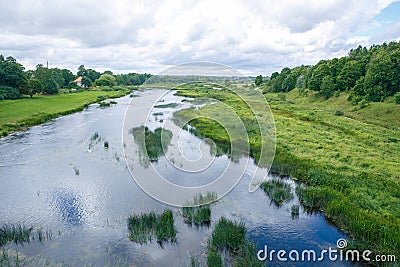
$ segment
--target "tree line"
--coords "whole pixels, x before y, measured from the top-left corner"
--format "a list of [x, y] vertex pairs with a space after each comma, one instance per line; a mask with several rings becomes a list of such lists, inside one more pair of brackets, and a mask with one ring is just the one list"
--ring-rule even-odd
[[32, 97], [35, 93], [50, 94], [58, 94], [61, 88], [80, 88], [74, 80], [81, 76], [81, 86], [86, 89], [95, 86], [122, 86], [141, 85], [152, 75], [147, 73], [143, 74], [136, 73], [120, 74], [115, 75], [110, 71], [106, 71], [101, 73], [93, 69], [86, 69], [84, 65], [79, 66], [76, 75], [67, 69], [51, 68], [46, 67], [41, 64], [37, 65], [35, 70], [26, 70], [22, 64], [18, 63], [16, 59], [11, 56], [6, 58], [0, 54], [0, 100], [7, 99], [15, 99], [22, 98], [23, 93]]
[[321, 96], [327, 98], [331, 97], [337, 92], [345, 91], [349, 93], [349, 100], [355, 103], [357, 103], [363, 100], [376, 102], [383, 101], [386, 97], [391, 96], [396, 94], [396, 99], [400, 97], [400, 42], [383, 43], [382, 45], [373, 45], [368, 49], [359, 45], [356, 49], [351, 49], [346, 56], [339, 58], [335, 58], [328, 60], [320, 60], [315, 66], [299, 66], [291, 69], [287, 67], [282, 69], [280, 73], [276, 72], [272, 73], [270, 77], [263, 77], [260, 75], [255, 78], [255, 84], [262, 87], [267, 92], [287, 92], [297, 88], [307, 88], [317, 92]]

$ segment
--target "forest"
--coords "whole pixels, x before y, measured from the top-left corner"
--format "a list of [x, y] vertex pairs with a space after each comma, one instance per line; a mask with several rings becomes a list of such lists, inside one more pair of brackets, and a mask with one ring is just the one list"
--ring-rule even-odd
[[264, 92], [288, 92], [296, 88], [303, 89], [307, 88], [316, 92], [321, 96], [327, 99], [344, 91], [349, 93], [348, 100], [356, 104], [360, 102], [383, 102], [387, 97], [395, 95], [395, 99], [396, 103], [400, 104], [400, 42], [392, 42], [379, 45], [372, 45], [369, 49], [365, 47], [359, 46], [355, 49], [351, 49], [346, 56], [339, 58], [335, 58], [328, 60], [320, 60], [315, 66], [305, 65], [299, 66], [292, 68], [285, 67], [281, 71], [272, 73], [270, 77], [263, 77], [260, 75], [255, 78], [255, 84], [263, 89]]

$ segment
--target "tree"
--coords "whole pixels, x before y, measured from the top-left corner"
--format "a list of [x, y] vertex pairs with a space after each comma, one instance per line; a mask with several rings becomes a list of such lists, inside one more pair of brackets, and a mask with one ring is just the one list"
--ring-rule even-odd
[[95, 81], [95, 85], [98, 86], [112, 86], [116, 85], [116, 79], [113, 75], [107, 74], [103, 74]]
[[20, 64], [12, 57], [11, 56], [6, 58], [5, 60], [1, 54], [0, 57], [0, 85], [10, 86], [11, 87], [16, 89], [20, 89], [26, 85], [27, 79], [26, 75], [24, 72], [24, 67]]
[[256, 86], [260, 86], [263, 82], [263, 76], [262, 75], [258, 75], [255, 79], [254, 83], [255, 83]]
[[83, 78], [82, 76], [82, 80], [81, 82], [83, 87], [85, 88], [89, 88], [92, 84], [92, 83], [91, 79], [86, 76], [84, 76]]
[[334, 85], [333, 78], [329, 75], [323, 78], [320, 86], [320, 90], [319, 94], [325, 98], [327, 99], [331, 97], [333, 95], [334, 89]]
[[43, 89], [43, 85], [39, 80], [34, 78], [30, 78], [28, 81], [26, 86], [21, 90], [20, 91], [21, 94], [27, 94], [32, 98], [34, 94], [41, 92]]
[[86, 75], [86, 70], [84, 66], [85, 65], [80, 65], [78, 68], [78, 70], [77, 75], [82, 77]]
[[59, 85], [53, 76], [53, 74], [52, 70], [47, 68], [43, 67], [43, 65], [39, 64], [34, 72], [34, 74], [35, 78], [39, 80], [42, 83], [43, 87], [43, 93], [50, 94], [57, 94], [59, 89]]
[[93, 82], [101, 76], [101, 74], [95, 70], [91, 69], [87, 69], [84, 76], [88, 77], [91, 81], [92, 82]]

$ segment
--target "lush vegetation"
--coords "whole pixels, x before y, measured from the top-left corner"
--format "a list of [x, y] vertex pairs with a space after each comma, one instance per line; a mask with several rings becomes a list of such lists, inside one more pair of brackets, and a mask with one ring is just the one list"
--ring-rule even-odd
[[221, 255], [227, 249], [233, 257], [234, 262], [232, 266], [263, 266], [263, 262], [259, 261], [256, 256], [256, 249], [254, 244], [246, 238], [246, 228], [244, 223], [231, 221], [222, 217], [215, 226], [208, 242], [207, 255], [207, 260], [208, 266], [222, 266], [223, 261]]
[[129, 216], [128, 221], [129, 236], [130, 240], [140, 243], [145, 243], [154, 239], [161, 245], [165, 242], [176, 242], [176, 234], [177, 232], [174, 226], [174, 219], [173, 214], [171, 210], [166, 210], [161, 214], [156, 214], [155, 212], [151, 212], [147, 214], [135, 215]]
[[63, 94], [52, 96], [47, 96], [41, 95], [31, 99], [27, 98], [10, 101], [0, 101], [0, 135], [5, 136], [12, 132], [22, 130], [28, 127], [39, 124], [60, 116], [82, 110], [90, 104], [109, 98], [120, 97], [130, 92], [127, 90], [123, 91], [104, 92], [100, 91], [90, 91], [68, 94]]
[[260, 75], [256, 77], [255, 84], [264, 88], [265, 92], [288, 92], [296, 88], [306, 88], [318, 92], [319, 95], [325, 98], [331, 98], [335, 93], [348, 92], [348, 100], [357, 103], [364, 101], [383, 101], [386, 97], [395, 95], [400, 89], [400, 42], [391, 42], [372, 46], [368, 49], [360, 46], [355, 49], [350, 50], [347, 56], [328, 60], [321, 60], [314, 66], [301, 66], [293, 68], [283, 68], [280, 73], [276, 72], [272, 74], [270, 78], [264, 78]]
[[[271, 170], [282, 175], [289, 175], [307, 185], [298, 192], [303, 205], [307, 207], [320, 209], [340, 227], [346, 230], [359, 242], [379, 252], [399, 254], [400, 242], [400, 173], [400, 123], [399, 119], [400, 107], [388, 98], [387, 102], [353, 105], [346, 100], [351, 92], [344, 92], [327, 100], [312, 90], [296, 89], [286, 93], [267, 93], [265, 96], [269, 102], [275, 117], [277, 132], [277, 149]], [[257, 155], [259, 136], [256, 131], [251, 131], [256, 125], [247, 107], [234, 95], [228, 91], [203, 89], [194, 86], [192, 91], [187, 87], [177, 92], [183, 96], [215, 98], [230, 106], [243, 121], [249, 133], [251, 156]], [[202, 118], [190, 122], [202, 136], [210, 138], [219, 146], [228, 149], [226, 143], [229, 139], [222, 127], [211, 120]], [[189, 109], [178, 112], [177, 115], [184, 117], [194, 112], [199, 116], [210, 117], [217, 112], [221, 112], [220, 103], [208, 105], [196, 111]], [[342, 117], [337, 115], [338, 105], [343, 113]]]
[[172, 132], [168, 130], [160, 128], [156, 128], [154, 132], [150, 131], [147, 127], [141, 126], [130, 130], [130, 133], [134, 135], [135, 141], [138, 145], [140, 150], [142, 153], [147, 152], [148, 159], [151, 161], [157, 161], [160, 156], [164, 155], [164, 154], [168, 147], [172, 138]]
[[273, 179], [262, 184], [261, 187], [264, 191], [277, 206], [281, 206], [283, 202], [285, 202], [293, 199], [294, 197], [292, 193], [291, 194], [291, 189], [290, 185], [287, 184], [282, 181], [277, 179]]

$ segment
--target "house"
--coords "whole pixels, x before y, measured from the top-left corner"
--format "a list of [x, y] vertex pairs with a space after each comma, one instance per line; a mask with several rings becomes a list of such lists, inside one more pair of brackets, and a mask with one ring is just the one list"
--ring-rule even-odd
[[80, 87], [83, 87], [82, 82], [82, 78], [80, 75], [78, 78], [73, 81], [74, 82]]

